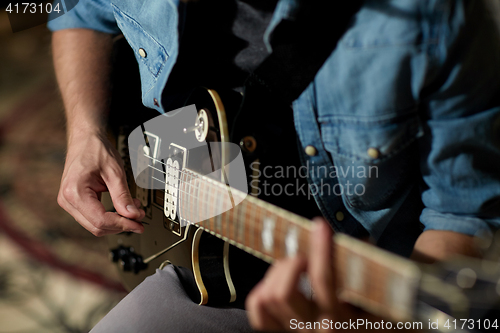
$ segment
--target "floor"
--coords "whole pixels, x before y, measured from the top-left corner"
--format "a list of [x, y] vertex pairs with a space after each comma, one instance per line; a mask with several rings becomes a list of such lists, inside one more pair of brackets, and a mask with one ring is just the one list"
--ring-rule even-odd
[[88, 332], [125, 294], [114, 267], [108, 261], [106, 240], [94, 237], [83, 229], [67, 214], [57, 206], [56, 197], [64, 161], [65, 139], [63, 110], [56, 88], [50, 54], [50, 33], [42, 26], [12, 34], [6, 14], [2, 9], [0, 13], [0, 333]]

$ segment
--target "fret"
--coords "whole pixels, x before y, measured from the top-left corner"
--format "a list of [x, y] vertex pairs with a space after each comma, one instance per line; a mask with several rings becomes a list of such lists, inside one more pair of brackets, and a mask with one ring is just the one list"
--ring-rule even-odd
[[198, 178], [194, 176], [194, 182], [193, 186], [194, 191], [192, 199], [193, 203], [192, 211], [193, 217], [193, 222], [196, 223], [201, 226], [202, 225], [200, 217], [201, 213], [201, 201], [200, 197], [202, 194], [202, 185]]
[[204, 182], [197, 180], [196, 182], [197, 186], [197, 190], [196, 197], [197, 204], [194, 208], [195, 210], [194, 214], [196, 215], [196, 222], [201, 226], [203, 226], [203, 211], [205, 206], [203, 204], [203, 199], [204, 189], [203, 191]]
[[274, 253], [276, 222], [275, 217], [265, 216], [263, 218], [263, 226], [261, 235], [263, 252], [273, 257]]
[[215, 203], [216, 199], [219, 195], [215, 187], [215, 190], [212, 188], [210, 192], [211, 192], [210, 201], [210, 210], [209, 208], [210, 214], [210, 227], [212, 232], [216, 232], [215, 227], [215, 221], [216, 213], [215, 215], [216, 209], [216, 205]]
[[193, 192], [191, 195], [190, 200], [192, 204], [191, 207], [191, 211], [192, 217], [191, 222], [196, 223], [200, 222], [198, 218], [198, 214], [200, 187], [200, 182], [198, 177], [194, 176], [193, 177]]
[[[415, 296], [411, 294], [415, 292], [412, 285], [411, 287], [412, 281], [399, 274], [394, 274], [393, 276], [389, 277], [386, 281], [385, 287], [388, 289], [386, 293], [386, 302], [394, 309], [406, 309], [406, 311], [411, 311], [411, 304], [414, 297]], [[407, 300], [411, 300], [410, 302]]]
[[287, 257], [291, 257], [295, 256], [298, 252], [299, 244], [298, 230], [298, 226], [290, 224], [286, 231], [285, 242], [284, 240], [285, 248], [285, 253], [284, 253]]
[[188, 178], [187, 174], [184, 173], [183, 178], [184, 176], [184, 182], [183, 186], [184, 188], [183, 193], [182, 202], [180, 206], [182, 210], [182, 211], [181, 215], [185, 222], [189, 219], [188, 212], [188, 206], [187, 208], [188, 202], [188, 194], [189, 188], [188, 188], [190, 184], [187, 182]]
[[222, 224], [222, 219], [223, 205], [222, 207], [223, 195], [222, 191], [218, 186], [216, 189], [216, 207], [215, 226], [215, 230], [218, 234], [223, 235]]
[[184, 189], [184, 196], [183, 200], [182, 205], [181, 204], [183, 214], [182, 215], [184, 219], [184, 220], [188, 221], [189, 220], [190, 222], [189, 209], [189, 193], [191, 185], [189, 181], [189, 174], [185, 173], [184, 176], [185, 180]]
[[348, 257], [344, 267], [345, 267], [344, 279], [346, 282], [346, 287], [358, 293], [363, 293], [365, 284], [364, 278], [365, 270], [365, 265], [361, 257], [355, 256]]
[[234, 207], [234, 210], [232, 222], [231, 224], [233, 225], [233, 234], [231, 238], [236, 242], [238, 242], [237, 236], [238, 237], [239, 216], [241, 208], [240, 205], [236, 205], [236, 207]]
[[238, 241], [239, 243], [244, 245], [244, 217], [243, 217], [246, 210], [246, 206], [242, 203], [241, 202], [238, 206], [239, 208], [237, 216], [237, 220], [236, 220], [238, 228]]
[[176, 217], [179, 213], [180, 193], [180, 174], [179, 169], [180, 167], [177, 161], [175, 161], [174, 165], [176, 168], [174, 171], [174, 198], [175, 207], [174, 208], [174, 214]]
[[184, 195], [185, 197], [184, 202], [184, 206], [183, 210], [184, 214], [184, 218], [188, 224], [191, 222], [190, 209], [189, 205], [191, 200], [190, 195], [191, 185], [192, 185], [190, 181], [189, 180], [189, 174], [186, 173], [185, 176], [186, 183], [185, 186], [185, 191]]
[[229, 229], [228, 238], [229, 238], [234, 241], [235, 241], [236, 228], [235, 221], [236, 211], [238, 208], [238, 206], [236, 206], [229, 211], [229, 217], [228, 215], [229, 222], [228, 227], [229, 225]]
[[184, 210], [184, 215], [185, 221], [187, 216], [188, 224], [191, 220], [189, 214], [189, 208], [188, 204], [190, 200], [190, 195], [189, 195], [191, 188], [191, 182], [189, 182], [189, 174], [185, 173], [184, 175], [185, 181], [184, 200], [184, 205], [183, 212]]
[[248, 216], [249, 214], [248, 209], [248, 205], [247, 201], [243, 201], [239, 204], [244, 205], [243, 210], [242, 218], [243, 218], [242, 222], [243, 236], [243, 244], [248, 247], [250, 247], [249, 238], [249, 230], [251, 221], [250, 221]]
[[217, 194], [214, 190], [212, 184], [208, 183], [207, 186], [207, 195], [208, 215], [208, 227], [210, 231], [215, 232], [215, 228], [214, 217], [215, 217], [214, 212], [215, 198]]
[[256, 205], [257, 209], [256, 211], [257, 215], [256, 220], [257, 225], [255, 229], [255, 233], [256, 233], [255, 237], [259, 252], [263, 253], [262, 238], [263, 221], [262, 214], [262, 209], [260, 206]]
[[285, 235], [286, 230], [283, 230], [283, 219], [279, 216], [275, 215], [276, 227], [275, 225], [274, 232], [273, 257], [273, 258], [278, 259], [284, 258], [286, 255], [284, 250], [283, 252], [283, 246]]
[[203, 194], [203, 188], [204, 182], [200, 181], [201, 180], [197, 177], [195, 178], [196, 190], [196, 204], [193, 208], [194, 210], [193, 214], [196, 216], [196, 220], [194, 222], [198, 223], [201, 226], [203, 226], [203, 221], [202, 210], [203, 198], [202, 200]]
[[185, 178], [185, 173], [181, 173], [181, 180], [179, 185], [180, 191], [179, 195], [178, 214], [179, 215], [180, 227], [185, 226], [184, 221], [184, 217], [185, 217], [184, 213], [185, 195], [185, 188], [186, 184], [184, 180]]
[[205, 205], [204, 214], [204, 218], [205, 228], [210, 231], [214, 231], [211, 227], [211, 211], [210, 198], [214, 196], [210, 190], [209, 183], [204, 181], [204, 186], [205, 190], [204, 197], [204, 207]]
[[210, 229], [209, 220], [210, 215], [209, 212], [209, 198], [210, 194], [208, 189], [208, 185], [206, 181], [202, 180], [203, 186], [203, 191], [201, 197], [203, 210], [203, 214], [202, 218], [203, 222], [203, 226], [208, 230]]
[[225, 214], [224, 219], [225, 217], [226, 234], [225, 234], [228, 239], [230, 238], [231, 232], [230, 234], [231, 228], [231, 222], [230, 215], [233, 210], [234, 209], [231, 209], [225, 212]]
[[212, 200], [212, 206], [213, 226], [214, 231], [218, 234], [220, 234], [220, 230], [218, 230], [218, 228], [217, 221], [222, 210], [219, 206], [219, 203], [222, 199], [222, 195], [218, 186], [215, 186], [214, 191], [211, 192], [214, 193]]
[[198, 217], [199, 211], [199, 204], [200, 185], [201, 187], [198, 177], [194, 176], [193, 177], [193, 189], [192, 193], [190, 197], [190, 201], [192, 202], [192, 208], [191, 212], [192, 216], [192, 222], [194, 223], [198, 223], [199, 221], [199, 215]]
[[386, 289], [384, 285], [383, 281], [388, 281], [388, 276], [386, 275], [388, 272], [386, 269], [382, 270], [380, 266], [376, 264], [368, 258], [364, 257], [363, 259], [366, 266], [371, 277], [369, 280], [365, 278], [366, 282], [365, 283], [368, 290], [367, 294], [370, 299], [375, 300], [379, 300], [383, 304], [386, 300]]
[[190, 186], [188, 194], [189, 208], [189, 219], [191, 223], [196, 223], [195, 218], [195, 213], [194, 208], [196, 204], [197, 199], [195, 195], [197, 188], [196, 190], [196, 185], [194, 176], [190, 173]]
[[370, 245], [341, 234], [335, 236], [336, 258], [336, 268], [338, 266], [340, 298], [362, 307], [371, 312], [383, 316], [387, 316], [395, 320], [409, 320], [413, 314], [413, 305], [415, 301], [417, 288], [420, 277], [420, 271], [415, 264], [394, 255], [378, 250], [374, 251], [374, 247]]
[[[250, 215], [248, 220], [248, 224], [249, 230], [247, 233], [249, 236], [248, 246], [253, 249], [257, 250], [255, 246], [255, 240], [254, 235], [256, 227], [256, 208], [253, 204], [250, 208]], [[246, 201], [248, 202], [246, 203], [250, 205], [250, 201]]]
[[309, 230], [305, 228], [301, 225], [297, 225], [299, 235], [298, 238], [299, 239], [298, 246], [299, 244], [298, 253], [306, 258], [309, 252], [310, 236]]

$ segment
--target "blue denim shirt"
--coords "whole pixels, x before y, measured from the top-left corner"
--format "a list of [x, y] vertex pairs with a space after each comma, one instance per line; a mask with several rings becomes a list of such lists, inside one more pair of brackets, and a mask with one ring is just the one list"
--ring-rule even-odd
[[[336, 230], [353, 233], [360, 223], [381, 246], [398, 253], [409, 255], [419, 231], [418, 219], [427, 230], [449, 230], [470, 235], [487, 232], [500, 226], [500, 26], [497, 22], [498, 6], [496, 0], [366, 0], [334, 51], [322, 67], [311, 84], [293, 104], [296, 127], [302, 147], [302, 158], [310, 173], [311, 189], [322, 211]], [[49, 29], [86, 28], [114, 34], [123, 33], [134, 50], [140, 68], [143, 104], [162, 113], [161, 96], [178, 54], [178, 0], [81, 0], [73, 10], [49, 23]], [[264, 40], [270, 49], [269, 36], [282, 19], [293, 20], [298, 9], [296, 0], [279, 0]], [[316, 147], [316, 155], [303, 153], [308, 146]], [[146, 50], [148, 56], [140, 57], [139, 48]]]

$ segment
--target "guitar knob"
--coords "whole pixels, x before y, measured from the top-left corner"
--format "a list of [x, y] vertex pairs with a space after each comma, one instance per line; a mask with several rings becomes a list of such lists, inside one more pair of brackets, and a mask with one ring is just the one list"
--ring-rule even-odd
[[129, 249], [122, 246], [119, 246], [118, 248], [110, 250], [109, 255], [111, 261], [116, 263], [117, 262], [129, 252]]
[[142, 256], [134, 252], [134, 247], [129, 247], [119, 246], [119, 247], [110, 251], [110, 257], [113, 262], [119, 262], [122, 270], [126, 272], [132, 271], [136, 274], [141, 271], [147, 269], [148, 265], [144, 262]]
[[135, 273], [136, 274], [141, 271], [146, 269], [148, 265], [143, 262], [142, 256], [139, 255], [134, 253], [130, 253], [130, 254], [122, 258], [120, 262], [121, 268], [126, 272], [131, 271]]

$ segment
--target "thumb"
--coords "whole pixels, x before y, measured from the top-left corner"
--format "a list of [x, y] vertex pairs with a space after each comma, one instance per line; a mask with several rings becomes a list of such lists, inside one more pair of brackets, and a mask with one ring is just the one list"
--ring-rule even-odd
[[139, 210], [136, 206], [132, 198], [129, 190], [127, 184], [124, 173], [120, 176], [116, 175], [105, 180], [107, 186], [115, 209], [116, 209], [117, 213], [121, 215], [130, 219], [136, 220], [140, 218], [141, 214]]

